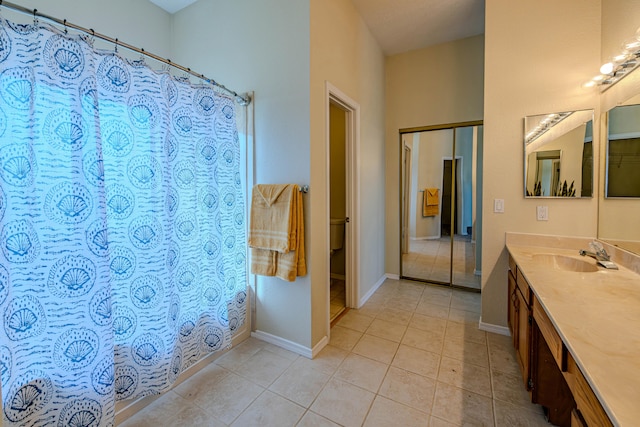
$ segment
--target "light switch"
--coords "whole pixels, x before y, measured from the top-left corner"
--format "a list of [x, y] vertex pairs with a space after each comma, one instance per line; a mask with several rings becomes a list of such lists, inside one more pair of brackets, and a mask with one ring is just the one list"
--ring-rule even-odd
[[504, 213], [504, 199], [494, 199], [494, 213]]
[[546, 206], [537, 206], [537, 220], [540, 221], [548, 221], [548, 207]]

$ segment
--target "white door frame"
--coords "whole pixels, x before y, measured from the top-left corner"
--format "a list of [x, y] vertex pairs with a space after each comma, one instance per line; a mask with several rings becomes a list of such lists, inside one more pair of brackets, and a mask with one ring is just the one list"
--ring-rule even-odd
[[[333, 85], [328, 80], [325, 84], [325, 126], [326, 162], [327, 167], [326, 174], [326, 217], [328, 222], [330, 215], [330, 122], [330, 103], [334, 103], [346, 112], [346, 215], [349, 220], [345, 227], [346, 271], [346, 308], [355, 308], [359, 307], [359, 256], [360, 214], [359, 210], [360, 198], [359, 173], [360, 117], [360, 105]], [[328, 323], [330, 318], [330, 295], [328, 291], [326, 302], [326, 308]], [[327, 227], [326, 242], [326, 248], [330, 247], [330, 236]], [[327, 249], [327, 265], [330, 266], [330, 255]], [[327, 329], [330, 330], [330, 323]]]

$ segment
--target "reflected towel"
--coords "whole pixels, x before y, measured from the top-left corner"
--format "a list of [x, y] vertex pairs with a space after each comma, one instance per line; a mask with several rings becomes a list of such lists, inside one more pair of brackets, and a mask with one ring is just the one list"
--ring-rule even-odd
[[436, 188], [425, 188], [423, 195], [423, 217], [434, 216], [438, 215], [439, 211], [439, 190]]
[[306, 267], [304, 249], [304, 226], [302, 196], [297, 185], [293, 184], [267, 185], [255, 185], [252, 196], [251, 215], [251, 223], [249, 233], [249, 245], [252, 249], [251, 254], [251, 273], [268, 276], [275, 276], [287, 281], [294, 281], [296, 277], [306, 275]]

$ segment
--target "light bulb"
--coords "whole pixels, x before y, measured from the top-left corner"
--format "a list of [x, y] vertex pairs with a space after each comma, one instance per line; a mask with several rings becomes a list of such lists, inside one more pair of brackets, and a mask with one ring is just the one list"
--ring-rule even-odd
[[613, 63], [609, 62], [604, 64], [603, 64], [600, 69], [600, 72], [603, 74], [610, 74], [613, 70], [614, 66]]

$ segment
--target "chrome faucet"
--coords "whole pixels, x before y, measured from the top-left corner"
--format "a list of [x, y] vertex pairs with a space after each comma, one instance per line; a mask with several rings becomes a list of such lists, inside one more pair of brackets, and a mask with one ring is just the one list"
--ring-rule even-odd
[[595, 241], [589, 242], [590, 249], [593, 251], [589, 251], [582, 249], [578, 251], [581, 256], [588, 256], [593, 258], [597, 261], [599, 265], [609, 269], [618, 269], [616, 264], [610, 260], [610, 256], [604, 248], [601, 243]]

